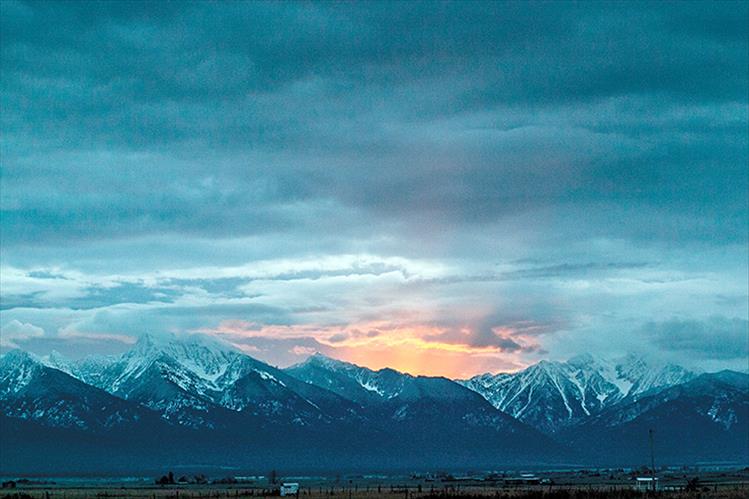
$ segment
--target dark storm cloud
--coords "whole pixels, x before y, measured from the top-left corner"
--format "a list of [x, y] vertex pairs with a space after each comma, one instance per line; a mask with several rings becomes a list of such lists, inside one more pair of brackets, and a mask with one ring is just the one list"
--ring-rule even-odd
[[738, 318], [718, 317], [701, 320], [673, 319], [661, 322], [650, 322], [642, 329], [658, 346], [669, 350], [685, 352], [692, 356], [709, 359], [749, 359], [749, 321]]
[[[454, 224], [491, 222], [502, 216], [535, 207], [607, 202], [606, 208], [636, 204], [643, 210], [660, 209], [668, 216], [689, 212], [711, 220], [728, 217], [729, 237], [736, 238], [746, 206], [745, 136], [747, 67], [746, 4], [503, 3], [315, 4], [242, 3], [158, 5], [118, 3], [30, 3], [3, 5], [3, 19], [4, 238], [9, 241], [140, 234], [166, 230], [179, 234], [228, 236], [309, 229], [305, 208], [333, 201], [379, 221], [400, 217]], [[722, 105], [725, 112], [700, 116], [700, 108]], [[707, 236], [721, 236], [716, 227]]]
[[[403, 315], [444, 332], [433, 340], [496, 348], [505, 353], [540, 354], [551, 336], [587, 348], [596, 329], [615, 347], [620, 324], [631, 330], [652, 321], [658, 347], [688, 354], [686, 327], [708, 337], [717, 326], [709, 316], [746, 317], [746, 244], [749, 237], [749, 110], [749, 5], [745, 2], [157, 2], [20, 2], [0, 1], [0, 167], [0, 231], [3, 273], [0, 325], [24, 324], [50, 334], [60, 330], [132, 334], [216, 328], [222, 321], [243, 320], [264, 324], [349, 325]], [[285, 361], [320, 345], [283, 344]], [[697, 321], [690, 326], [664, 326], [663, 316]], [[256, 261], [269, 264], [258, 272], [237, 269]], [[370, 255], [360, 263], [340, 255]]]

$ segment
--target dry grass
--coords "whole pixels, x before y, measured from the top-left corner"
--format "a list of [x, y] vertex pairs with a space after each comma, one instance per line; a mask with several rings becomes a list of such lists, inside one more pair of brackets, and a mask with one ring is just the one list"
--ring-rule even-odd
[[[653, 493], [644, 493], [625, 488], [596, 489], [580, 488], [549, 489], [548, 487], [507, 489], [496, 487], [463, 486], [457, 487], [445, 486], [430, 488], [424, 486], [420, 493], [417, 488], [372, 488], [368, 490], [351, 488], [323, 489], [315, 488], [302, 490], [299, 497], [306, 499], [373, 499], [377, 498], [398, 499], [604, 499], [747, 499], [749, 495], [749, 484], [742, 484], [689, 492], [683, 491], [668, 491]], [[0, 498], [13, 499], [27, 499], [132, 498], [169, 498], [173, 499], [188, 498], [275, 497], [270, 490], [253, 488], [236, 488], [213, 486], [194, 486], [196, 487], [173, 488], [148, 487], [115, 489], [95, 488], [71, 488], [11, 490], [0, 492]]]

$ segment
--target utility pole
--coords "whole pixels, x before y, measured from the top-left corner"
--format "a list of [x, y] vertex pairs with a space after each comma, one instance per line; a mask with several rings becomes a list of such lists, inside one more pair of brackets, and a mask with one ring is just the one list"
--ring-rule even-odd
[[656, 490], [656, 472], [654, 460], [654, 449], [653, 434], [653, 430], [649, 428], [649, 437], [650, 455], [651, 459], [652, 481], [652, 489], [654, 493]]

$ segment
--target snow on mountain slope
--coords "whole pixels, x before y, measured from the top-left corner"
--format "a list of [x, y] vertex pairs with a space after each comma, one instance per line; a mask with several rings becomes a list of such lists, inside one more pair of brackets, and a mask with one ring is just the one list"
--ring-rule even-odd
[[64, 372], [72, 375], [72, 366], [73, 362], [54, 349], [50, 354], [46, 356], [39, 359], [43, 364], [47, 366]]
[[652, 390], [637, 398], [630, 397], [571, 428], [565, 429], [558, 434], [559, 439], [584, 450], [591, 455], [605, 455], [607, 451], [599, 445], [604, 442], [617, 449], [622, 457], [630, 455], [645, 455], [648, 448], [647, 436], [650, 430], [654, 431], [657, 452], [660, 459], [673, 462], [684, 462], [691, 459], [734, 459], [744, 462], [749, 458], [749, 375], [731, 371], [702, 374], [686, 382], [657, 391]]
[[496, 410], [479, 395], [451, 380], [439, 377], [414, 376], [386, 368], [377, 371], [327, 357], [318, 353], [300, 364], [287, 368], [285, 372], [311, 385], [324, 388], [365, 407], [369, 416], [378, 421], [417, 422], [423, 425], [431, 425], [435, 428], [451, 424], [479, 427], [489, 427], [495, 430], [525, 431], [515, 420]]
[[193, 339], [177, 342], [144, 335], [131, 350], [118, 357], [92, 357], [72, 362], [61, 359], [59, 355], [49, 357], [46, 362], [60, 367], [82, 381], [123, 399], [130, 400], [160, 413], [164, 418], [186, 426], [199, 427], [213, 427], [211, 413], [218, 409], [211, 401], [209, 394], [217, 390], [216, 379], [227, 371], [230, 358], [227, 347], [216, 348], [203, 339]]
[[468, 387], [483, 395], [495, 407], [547, 433], [553, 433], [561, 425], [570, 424], [599, 410], [603, 404], [617, 397], [618, 389], [595, 371], [580, 369], [567, 364], [556, 362], [542, 361], [516, 374], [482, 375], [463, 382]]
[[339, 422], [359, 420], [358, 406], [330, 391], [304, 383], [275, 368], [267, 366], [265, 370], [254, 370], [239, 379], [223, 392], [219, 401], [222, 406], [260, 416], [269, 417], [276, 421], [291, 422], [296, 425]]
[[[420, 376], [414, 376], [386, 368], [377, 371], [338, 360], [316, 353], [308, 358], [305, 362], [286, 368], [285, 372], [305, 382], [331, 390], [346, 398], [363, 404], [387, 401], [395, 398], [404, 399], [428, 396], [436, 398], [465, 395], [461, 388], [447, 378], [431, 378]], [[431, 385], [430, 389], [424, 388], [427, 384]]]
[[[609, 408], [693, 379], [695, 374], [678, 366], [668, 365], [657, 366], [633, 355], [611, 361], [598, 359], [588, 354], [577, 356], [566, 362], [542, 361], [518, 373], [486, 374], [455, 383], [449, 379], [407, 375], [387, 368], [376, 371], [316, 354], [300, 364], [280, 370], [250, 357], [226, 343], [200, 335], [161, 337], [143, 335], [131, 350], [118, 357], [92, 357], [72, 362], [54, 352], [42, 361], [111, 394], [158, 412], [163, 418], [184, 426], [216, 428], [228, 425], [237, 413], [280, 423], [302, 425], [348, 421], [360, 421], [364, 418], [403, 420], [426, 417], [458, 402], [463, 408], [452, 416], [475, 421], [495, 417], [482, 406], [483, 398], [496, 409], [548, 434], [577, 425]], [[497, 419], [497, 425], [507, 424]]]
[[0, 408], [3, 415], [20, 419], [33, 420], [48, 426], [94, 430], [100, 430], [147, 421], [155, 422], [158, 418], [136, 405], [113, 396], [104, 391], [88, 385], [72, 377], [66, 373], [43, 364], [41, 360], [25, 352], [13, 350], [0, 357]]
[[682, 367], [672, 364], [659, 365], [632, 354], [630, 354], [622, 358], [613, 361], [616, 378], [630, 384], [629, 390], [624, 393], [624, 397], [636, 398], [646, 393], [686, 382], [696, 377], [697, 374]]
[[484, 374], [459, 382], [482, 395], [495, 407], [547, 433], [554, 433], [562, 428], [577, 424], [581, 421], [627, 399], [634, 399], [647, 393], [688, 381], [694, 377], [694, 373], [674, 365], [652, 366], [642, 359], [632, 355], [612, 361], [597, 359], [587, 353], [573, 358], [566, 362], [542, 361], [516, 373]]
[[283, 371], [250, 357], [230, 346], [205, 337], [156, 338], [145, 336], [127, 353], [116, 357], [92, 357], [72, 362], [55, 353], [43, 359], [15, 350], [0, 357], [0, 411], [5, 418], [57, 428], [146, 436], [156, 432], [232, 439], [234, 435], [277, 435], [294, 449], [293, 442], [314, 439], [321, 445], [336, 439], [368, 448], [378, 442], [384, 455], [413, 452], [418, 458], [418, 449], [461, 449], [468, 454], [502, 455], [568, 456], [575, 452], [610, 459], [609, 449], [598, 449], [600, 442], [616, 442], [618, 458], [635, 459], [642, 452], [643, 436], [654, 427], [664, 456], [688, 455], [691, 460], [725, 455], [737, 459], [747, 454], [740, 442], [749, 428], [749, 375], [727, 372], [699, 375], [674, 365], [655, 365], [633, 355], [607, 362], [585, 354], [563, 362], [543, 361], [515, 374], [481, 375], [459, 383], [440, 377], [413, 376], [390, 369], [373, 370], [318, 355]]
[[75, 361], [69, 362], [63, 361], [62, 365], [71, 375], [93, 386], [100, 386], [105, 383], [101, 378], [106, 371], [107, 367], [113, 364], [118, 360], [117, 356], [92, 355]]
[[348, 399], [364, 405], [398, 396], [403, 390], [405, 385], [411, 377], [390, 369], [375, 371], [352, 364], [327, 357], [317, 352], [304, 362], [287, 368], [285, 372], [303, 381], [332, 391]]
[[444, 452], [451, 453], [453, 462], [458, 459], [459, 449], [470, 449], [471, 456], [490, 451], [496, 460], [500, 455], [521, 455], [530, 453], [537, 455], [567, 455], [567, 450], [537, 430], [496, 409], [477, 393], [451, 380], [441, 377], [413, 376], [387, 368], [376, 371], [316, 354], [301, 363], [284, 371], [311, 386], [324, 388], [360, 405], [360, 412], [368, 430], [378, 432], [377, 441], [386, 441], [392, 455], [403, 455], [412, 452], [433, 454], [435, 444]]
[[311, 421], [328, 421], [351, 416], [351, 404], [327, 391], [311, 388], [277, 369], [244, 354], [230, 345], [203, 335], [159, 337], [144, 334], [131, 350], [116, 358], [93, 358], [75, 362], [68, 362], [56, 357], [47, 361], [63, 366], [80, 379], [119, 397], [136, 402], [161, 414], [164, 418], [185, 426], [214, 428], [225, 425], [226, 421], [236, 419], [236, 413], [305, 424]]
[[222, 390], [245, 374], [259, 363], [228, 345], [213, 339], [198, 335], [178, 338], [174, 336], [162, 338], [144, 334], [138, 341], [133, 348], [114, 361], [108, 364], [104, 363], [103, 377], [99, 382], [105, 390], [115, 393], [142, 375], [155, 364], [160, 365], [170, 380], [184, 390], [202, 396]]
[[21, 391], [28, 385], [34, 381], [42, 372], [44, 367], [36, 357], [20, 350], [12, 350], [0, 356], [0, 397], [4, 398]]
[[749, 375], [732, 371], [722, 371], [717, 373], [708, 373], [700, 375], [686, 382], [657, 391], [653, 390], [638, 398], [628, 398], [615, 406], [608, 408], [586, 422], [585, 426], [615, 427], [630, 422], [659, 406], [677, 400], [694, 400], [699, 413], [728, 430], [737, 422], [736, 405], [749, 405]]

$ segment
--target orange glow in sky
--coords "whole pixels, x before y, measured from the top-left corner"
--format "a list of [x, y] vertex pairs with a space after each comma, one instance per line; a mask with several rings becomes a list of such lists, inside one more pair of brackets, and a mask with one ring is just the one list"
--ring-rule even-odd
[[[201, 331], [221, 336], [231, 342], [239, 343], [243, 339], [257, 337], [275, 339], [304, 338], [312, 337], [325, 348], [323, 353], [335, 358], [373, 369], [388, 367], [415, 375], [443, 376], [451, 378], [465, 378], [483, 372], [513, 371], [524, 368], [528, 363], [521, 358], [518, 352], [504, 350], [495, 346], [476, 346], [460, 341], [460, 334], [449, 341], [443, 338], [444, 329], [426, 325], [392, 326], [386, 323], [374, 322], [345, 327], [291, 326], [260, 326], [239, 321], [223, 322], [217, 329]], [[525, 345], [534, 345], [533, 339], [514, 335], [512, 340]], [[300, 362], [313, 351], [300, 348], [298, 353]], [[497, 332], [503, 335], [512, 333], [504, 328]]]

